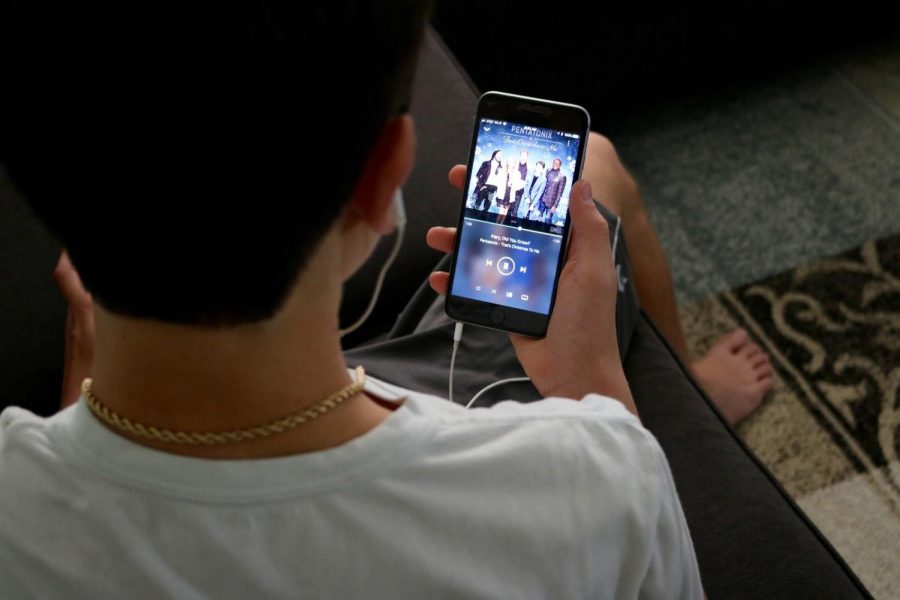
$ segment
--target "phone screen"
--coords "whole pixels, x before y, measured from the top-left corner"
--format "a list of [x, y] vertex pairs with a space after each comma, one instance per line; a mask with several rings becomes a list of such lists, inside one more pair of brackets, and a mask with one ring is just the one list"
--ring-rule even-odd
[[479, 118], [465, 192], [465, 207], [458, 234], [460, 238], [450, 295], [535, 313], [546, 316], [551, 310], [558, 264], [564, 251], [564, 237], [571, 187], [578, 174], [583, 132], [561, 130], [496, 119]]

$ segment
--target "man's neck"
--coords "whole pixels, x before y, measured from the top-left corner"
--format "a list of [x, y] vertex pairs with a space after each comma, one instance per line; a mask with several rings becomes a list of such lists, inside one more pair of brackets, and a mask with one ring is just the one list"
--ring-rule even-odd
[[[189, 327], [122, 317], [97, 309], [97, 342], [92, 373], [95, 396], [113, 411], [136, 422], [170, 430], [212, 432], [250, 428], [295, 413], [351, 383], [341, 351], [336, 310], [340, 300], [339, 284], [334, 294], [311, 295], [296, 289], [283, 309], [270, 321], [226, 328]], [[390, 411], [363, 394], [357, 394], [326, 414], [295, 429], [257, 441], [217, 446], [188, 446], [131, 438], [138, 443], [173, 453], [211, 458], [249, 458], [285, 455], [337, 446], [374, 428], [387, 417]]]

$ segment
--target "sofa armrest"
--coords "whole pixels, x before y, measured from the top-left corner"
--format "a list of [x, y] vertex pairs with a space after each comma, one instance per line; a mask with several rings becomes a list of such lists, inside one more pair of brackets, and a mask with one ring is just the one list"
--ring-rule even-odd
[[644, 317], [637, 322], [625, 362], [625, 370], [643, 423], [655, 436], [666, 454], [691, 532], [705, 590], [710, 598], [859, 598], [868, 596], [868, 592], [836, 551], [787, 494], [768, 470], [731, 429], [648, 318]]

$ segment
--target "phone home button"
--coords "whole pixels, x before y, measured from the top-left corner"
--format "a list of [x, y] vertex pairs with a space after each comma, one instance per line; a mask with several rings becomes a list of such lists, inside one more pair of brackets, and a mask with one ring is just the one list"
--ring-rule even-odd
[[505, 315], [500, 309], [494, 309], [489, 314], [489, 318], [492, 323], [496, 325], [500, 325], [504, 321]]

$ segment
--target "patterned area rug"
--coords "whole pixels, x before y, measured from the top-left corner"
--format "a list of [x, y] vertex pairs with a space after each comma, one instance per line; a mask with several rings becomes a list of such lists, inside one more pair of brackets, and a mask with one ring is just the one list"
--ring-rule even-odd
[[704, 352], [721, 334], [741, 326], [770, 353], [776, 373], [775, 389], [756, 413], [737, 429], [839, 551], [877, 598], [900, 598], [900, 368], [900, 235], [895, 235], [829, 259], [822, 260], [682, 308], [684, 322], [692, 353]]

